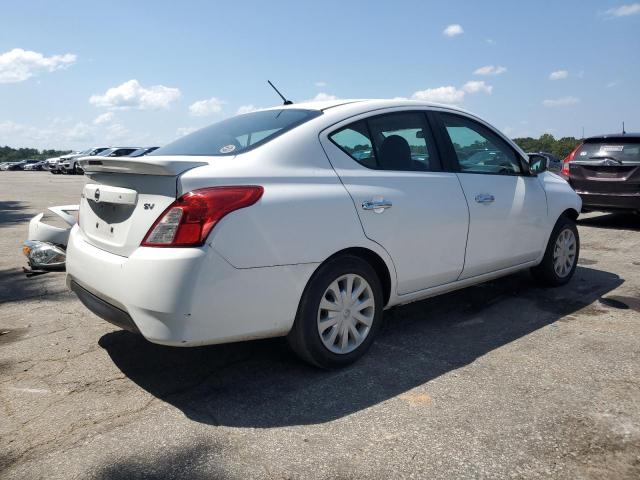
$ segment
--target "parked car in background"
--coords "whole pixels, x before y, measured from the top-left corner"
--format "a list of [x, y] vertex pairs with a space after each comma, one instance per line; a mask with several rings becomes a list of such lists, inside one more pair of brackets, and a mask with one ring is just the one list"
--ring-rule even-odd
[[28, 163], [22, 168], [26, 171], [39, 171], [44, 169], [44, 164], [45, 166], [46, 161], [41, 160], [34, 163]]
[[17, 162], [13, 162], [8, 165], [7, 164], [6, 170], [24, 170], [26, 166], [35, 164], [39, 162], [39, 160], [35, 159], [28, 159], [26, 160], [19, 161]]
[[556, 173], [560, 173], [562, 168], [562, 160], [554, 155], [550, 153], [546, 152], [532, 152], [527, 155], [538, 155], [547, 158], [547, 167], [549, 171]]
[[62, 156], [61, 156], [57, 165], [61, 173], [70, 174], [78, 174], [82, 173], [82, 171], [78, 164], [78, 159], [83, 157], [90, 156], [95, 156], [108, 149], [108, 147], [95, 147], [84, 151]]
[[59, 157], [53, 157], [46, 160], [45, 163], [44, 169], [50, 171], [50, 173], [55, 174], [59, 174], [60, 172], [58, 168], [58, 163], [60, 159]]
[[[450, 107], [402, 100], [332, 101], [274, 107], [229, 118], [186, 136], [141, 158], [126, 157], [79, 160], [88, 177], [80, 201], [79, 224], [72, 228], [67, 249], [67, 283], [85, 305], [99, 316], [161, 345], [194, 346], [285, 335], [299, 356], [317, 366], [332, 368], [347, 365], [366, 353], [381, 325], [383, 309], [433, 296], [528, 268], [546, 286], [567, 284], [576, 269], [579, 253], [579, 238], [575, 223], [582, 202], [565, 180], [544, 170], [544, 157], [529, 157], [507, 137], [475, 115]], [[469, 161], [468, 152], [476, 148], [499, 153]]]
[[586, 139], [572, 151], [564, 161], [562, 172], [570, 184], [582, 198], [583, 204], [583, 211], [595, 210], [606, 211], [632, 211], [640, 214], [640, 133], [627, 133], [594, 136]]
[[127, 156], [131, 157], [138, 157], [146, 155], [158, 149], [159, 147], [155, 146], [157, 147], [149, 147], [139, 148]]
[[141, 149], [139, 147], [116, 147], [112, 148], [106, 149], [98, 155], [101, 157], [118, 157], [127, 156]]

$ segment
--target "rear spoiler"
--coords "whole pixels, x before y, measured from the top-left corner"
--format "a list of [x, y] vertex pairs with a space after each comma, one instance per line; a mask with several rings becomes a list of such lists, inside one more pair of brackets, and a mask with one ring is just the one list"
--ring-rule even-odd
[[101, 173], [103, 172], [151, 175], [170, 176], [175, 176], [187, 170], [209, 164], [204, 160], [198, 161], [193, 159], [193, 157], [184, 157], [184, 159], [177, 157], [146, 156], [142, 157], [108, 157], [93, 156], [89, 157], [83, 157], [77, 161], [85, 173]]

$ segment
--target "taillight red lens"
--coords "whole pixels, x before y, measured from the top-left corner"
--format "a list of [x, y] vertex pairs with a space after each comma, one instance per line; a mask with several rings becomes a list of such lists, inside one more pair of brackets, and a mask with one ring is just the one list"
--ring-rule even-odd
[[582, 145], [583, 144], [579, 144], [579, 145], [575, 147], [563, 161], [561, 172], [562, 176], [569, 177], [569, 164], [574, 158], [577, 152]]
[[145, 237], [141, 245], [152, 247], [190, 247], [203, 245], [214, 226], [225, 216], [233, 211], [253, 205], [260, 199], [263, 193], [263, 186], [222, 186], [195, 190], [184, 195], [169, 206], [160, 216], [152, 226]]

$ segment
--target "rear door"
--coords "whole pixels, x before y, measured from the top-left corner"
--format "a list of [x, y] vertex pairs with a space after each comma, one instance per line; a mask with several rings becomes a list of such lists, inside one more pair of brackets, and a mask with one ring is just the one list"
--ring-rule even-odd
[[585, 140], [582, 146], [577, 150], [573, 160], [569, 164], [570, 183], [578, 193], [589, 194], [608, 194], [640, 197], [640, 137], [626, 136], [595, 138]]
[[320, 135], [321, 142], [333, 166], [353, 200], [366, 236], [384, 247], [393, 259], [397, 274], [397, 294], [404, 294], [455, 281], [462, 272], [468, 223], [468, 209], [459, 181], [454, 173], [443, 171], [437, 149], [424, 111], [397, 111], [390, 113], [357, 117], [341, 123]]
[[469, 206], [470, 221], [464, 268], [460, 279], [476, 276], [525, 263], [537, 259], [544, 248], [547, 231], [547, 208], [545, 192], [537, 177], [525, 174], [519, 154], [492, 129], [470, 117], [451, 113], [439, 112], [435, 114], [439, 121], [441, 137], [444, 141], [444, 155], [456, 170]]

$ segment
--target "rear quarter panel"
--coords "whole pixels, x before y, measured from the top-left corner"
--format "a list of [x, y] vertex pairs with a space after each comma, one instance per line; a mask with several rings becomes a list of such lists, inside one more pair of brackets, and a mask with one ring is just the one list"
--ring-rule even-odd
[[302, 126], [254, 150], [235, 157], [219, 157], [208, 165], [188, 171], [180, 177], [179, 184], [182, 193], [200, 188], [222, 185], [262, 185], [265, 193], [255, 205], [234, 212], [225, 217], [215, 226], [207, 242], [235, 268], [249, 268], [322, 262], [338, 251], [352, 247], [367, 247], [383, 258], [395, 283], [395, 271], [388, 255], [380, 246], [366, 238], [352, 201], [322, 149], [315, 128]]

